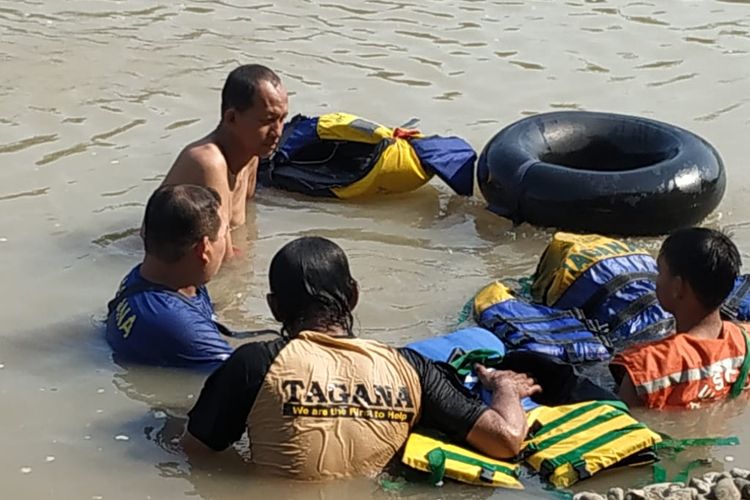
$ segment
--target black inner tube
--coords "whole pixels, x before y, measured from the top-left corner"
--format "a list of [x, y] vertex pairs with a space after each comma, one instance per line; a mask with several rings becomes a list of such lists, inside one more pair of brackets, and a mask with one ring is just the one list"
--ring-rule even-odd
[[580, 170], [609, 171], [629, 171], [647, 167], [669, 159], [676, 154], [676, 149], [640, 152], [627, 150], [617, 143], [602, 137], [592, 137], [584, 144], [553, 143], [550, 151], [541, 154], [539, 159], [543, 162]]
[[491, 210], [518, 223], [526, 221], [535, 225], [575, 231], [623, 235], [663, 234], [676, 228], [697, 224], [717, 206], [724, 192], [726, 179], [721, 158], [710, 144], [684, 129], [651, 119], [606, 113], [576, 111], [546, 113], [525, 118], [501, 130], [484, 148], [477, 167], [478, 184]]

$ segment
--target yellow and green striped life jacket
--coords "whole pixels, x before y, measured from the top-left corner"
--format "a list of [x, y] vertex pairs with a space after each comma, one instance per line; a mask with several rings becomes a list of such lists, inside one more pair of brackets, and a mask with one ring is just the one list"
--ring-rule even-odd
[[641, 465], [654, 462], [656, 458], [653, 447], [663, 439], [642, 423], [638, 422], [628, 413], [626, 404], [618, 401], [593, 401], [553, 407], [540, 406], [527, 413], [530, 430], [522, 455], [525, 462], [545, 479], [557, 487], [564, 488], [608, 468], [624, 465]]
[[469, 484], [486, 486], [522, 489], [522, 485], [518, 479], [519, 465], [512, 463], [493, 459], [459, 446], [448, 444], [437, 439], [413, 432], [408, 438], [402, 459], [403, 463], [408, 466], [431, 474], [430, 480], [432, 484], [440, 485], [445, 477]]

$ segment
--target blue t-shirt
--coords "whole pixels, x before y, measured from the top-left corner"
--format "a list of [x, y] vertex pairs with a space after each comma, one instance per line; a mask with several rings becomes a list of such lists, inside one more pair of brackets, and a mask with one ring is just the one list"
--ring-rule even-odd
[[199, 287], [195, 297], [180, 297], [142, 278], [139, 264], [122, 281], [117, 295], [133, 287], [154, 289], [137, 291], [131, 295], [115, 300], [107, 318], [106, 339], [116, 355], [122, 359], [151, 365], [164, 366], [214, 368], [229, 357], [233, 350], [222, 336], [214, 320], [215, 314], [207, 289], [203, 286]]

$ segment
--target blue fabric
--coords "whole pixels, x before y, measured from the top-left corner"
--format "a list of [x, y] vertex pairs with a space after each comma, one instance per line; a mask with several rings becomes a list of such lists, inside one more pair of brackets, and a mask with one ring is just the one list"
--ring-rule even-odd
[[415, 151], [422, 165], [428, 172], [436, 174], [459, 195], [469, 196], [473, 194], [474, 167], [476, 160], [476, 154], [472, 147], [463, 139], [456, 137], [448, 137], [430, 136], [423, 138], [410, 140], [411, 145]]
[[[650, 333], [649, 338], [661, 335], [670, 329], [671, 315], [663, 310], [657, 303], [650, 306], [618, 326], [617, 315], [632, 303], [645, 295], [655, 293], [655, 277], [657, 272], [656, 261], [649, 255], [637, 254], [602, 259], [591, 267], [571, 284], [554, 305], [557, 308], [563, 309], [572, 308], [583, 308], [587, 317], [610, 326], [609, 338], [614, 342], [626, 340], [637, 337], [650, 327], [660, 324], [665, 326]], [[587, 302], [596, 291], [616, 277], [632, 273], [653, 273], [653, 278], [638, 279], [625, 285], [592, 308], [584, 308]]]
[[283, 156], [288, 160], [298, 151], [320, 139], [317, 133], [318, 117], [311, 118], [300, 116], [285, 124], [281, 142], [276, 153]]
[[408, 344], [406, 347], [418, 352], [427, 358], [436, 361], [449, 362], [466, 353], [478, 349], [492, 349], [501, 355], [505, 355], [505, 346], [498, 338], [486, 329], [478, 327], [470, 327], [445, 335], [422, 340]]
[[[447, 362], [467, 352], [478, 349], [492, 349], [503, 355], [505, 354], [505, 346], [492, 332], [480, 327], [470, 327], [445, 335], [421, 340], [407, 345], [406, 347], [418, 352], [427, 358], [436, 361]], [[468, 377], [463, 384], [468, 388], [476, 392], [485, 404], [490, 405], [492, 398], [492, 393], [479, 384], [476, 376]], [[527, 397], [520, 400], [524, 411], [528, 411], [538, 406], [532, 399]]]
[[[200, 287], [196, 296], [188, 299], [191, 305], [163, 290], [146, 290], [116, 301], [115, 307], [108, 315], [105, 336], [115, 355], [124, 360], [159, 366], [215, 368], [232, 353], [232, 349], [221, 335], [214, 321], [214, 309], [206, 288]], [[122, 281], [120, 290], [149, 282], [140, 277], [140, 265], [134, 268]]]
[[750, 321], [750, 288], [747, 286], [743, 286], [746, 282], [750, 280], [750, 275], [746, 274], [737, 277], [732, 291], [725, 301], [722, 311], [728, 314], [729, 319], [744, 322]]
[[520, 400], [524, 411], [527, 412], [541, 405], [533, 401], [530, 397], [527, 397]]
[[[469, 327], [449, 334], [430, 338], [411, 343], [405, 346], [419, 353], [428, 359], [440, 362], [449, 362], [472, 350], [483, 349], [492, 349], [501, 355], [505, 355], [505, 346], [492, 332], [480, 327]], [[484, 403], [490, 405], [492, 397], [492, 393], [479, 384], [478, 379], [474, 373], [464, 380], [464, 386], [478, 394]]]
[[518, 299], [509, 299], [497, 303], [484, 310], [481, 314], [478, 321], [481, 326], [490, 330], [504, 342], [507, 349], [532, 351], [547, 354], [567, 362], [574, 363], [608, 360], [611, 356], [609, 348], [603, 343], [596, 325], [584, 319], [577, 310], [559, 310], [542, 305], [534, 304]]

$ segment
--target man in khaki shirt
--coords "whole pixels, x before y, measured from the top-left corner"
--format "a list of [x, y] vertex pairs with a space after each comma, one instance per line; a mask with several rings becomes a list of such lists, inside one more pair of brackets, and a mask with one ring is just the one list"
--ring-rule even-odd
[[[288, 96], [278, 76], [270, 69], [262, 65], [253, 64], [236, 67], [228, 76], [222, 90], [221, 119], [217, 128], [206, 136], [186, 146], [180, 153], [163, 181], [163, 185], [174, 184], [194, 184], [213, 188], [219, 193], [224, 213], [232, 229], [245, 224], [246, 212], [246, 200], [252, 197], [255, 191], [257, 170], [259, 158], [269, 156], [278, 144], [288, 111]], [[227, 247], [226, 258], [230, 258], [238, 252], [232, 244], [231, 233], [227, 233]]]
[[193, 409], [189, 413], [188, 431], [183, 438], [184, 451], [194, 457], [208, 450], [223, 451], [247, 434], [252, 462], [261, 470], [302, 480], [317, 480], [377, 474], [398, 453], [415, 425], [445, 433], [453, 442], [466, 443], [493, 458], [506, 458], [518, 455], [528, 428], [520, 400], [541, 391], [540, 387], [527, 375], [503, 370], [491, 371], [477, 365], [478, 378], [494, 394], [488, 406], [468, 392], [450, 365], [435, 363], [409, 348], [394, 348], [373, 340], [354, 338], [352, 311], [358, 302], [359, 288], [350, 273], [348, 261], [341, 247], [321, 237], [302, 237], [287, 244], [271, 259], [268, 302], [274, 317], [282, 323], [282, 339], [248, 343], [237, 349], [207, 380]]

